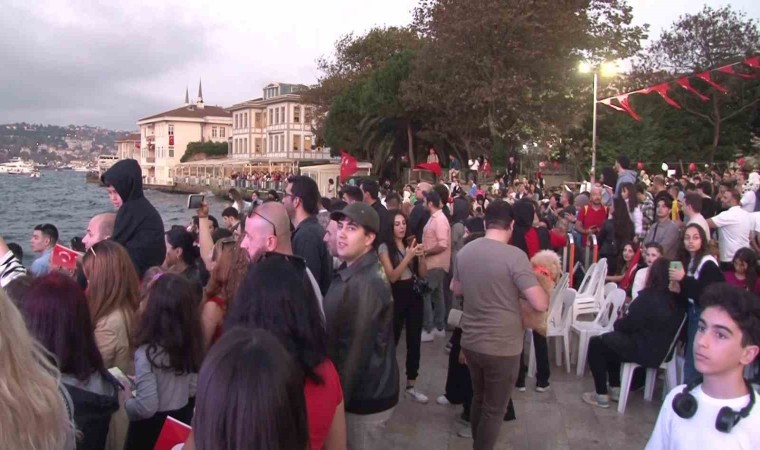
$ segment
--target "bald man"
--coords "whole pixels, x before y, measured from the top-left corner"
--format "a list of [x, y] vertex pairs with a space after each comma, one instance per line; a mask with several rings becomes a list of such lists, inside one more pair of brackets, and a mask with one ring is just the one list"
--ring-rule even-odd
[[89, 222], [85, 234], [82, 241], [86, 248], [88, 249], [97, 243], [109, 238], [113, 232], [114, 228], [116, 213], [104, 213], [94, 216]]
[[245, 226], [245, 234], [240, 245], [248, 253], [250, 260], [254, 264], [268, 254], [278, 254], [286, 256], [289, 262], [293, 263], [297, 270], [305, 270], [311, 288], [314, 292], [319, 304], [320, 310], [322, 310], [322, 296], [319, 285], [303, 259], [293, 254], [291, 238], [290, 220], [285, 206], [278, 202], [268, 202], [260, 205], [251, 211], [246, 219]]
[[418, 243], [422, 243], [422, 236], [424, 227], [430, 217], [430, 214], [427, 208], [425, 199], [427, 194], [432, 190], [432, 184], [425, 182], [421, 182], [417, 184], [415, 191], [416, 202], [410, 214], [408, 222], [408, 234], [413, 234], [416, 238]]

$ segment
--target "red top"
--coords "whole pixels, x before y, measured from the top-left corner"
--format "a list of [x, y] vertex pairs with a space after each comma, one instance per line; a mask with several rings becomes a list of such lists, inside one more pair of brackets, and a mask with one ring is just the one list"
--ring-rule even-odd
[[335, 367], [329, 359], [325, 359], [320, 365], [316, 367], [315, 372], [323, 378], [323, 384], [319, 385], [307, 378], [305, 383], [304, 390], [309, 428], [311, 449], [318, 450], [322, 448], [330, 430], [337, 406], [343, 401], [343, 396], [339, 376]]
[[[582, 208], [579, 213], [578, 220], [586, 230], [595, 225], [600, 230], [608, 215], [607, 208], [602, 206], [598, 209], [594, 209], [590, 204]], [[587, 235], [582, 233], [582, 244], [585, 248]]]
[[528, 259], [532, 258], [540, 249], [540, 243], [537, 230], [533, 227], [526, 232], [524, 237], [528, 251]]
[[[743, 280], [739, 280], [736, 276], [734, 272], [724, 272], [725, 280], [728, 283], [738, 287], [742, 289], [747, 289], [747, 282], [746, 278]], [[749, 289], [749, 291], [755, 294], [760, 296], [760, 278], [758, 278], [753, 289]]]
[[549, 234], [550, 236], [550, 244], [552, 249], [556, 251], [563, 249], [567, 244], [567, 237], [566, 235], [555, 230], [550, 230]]

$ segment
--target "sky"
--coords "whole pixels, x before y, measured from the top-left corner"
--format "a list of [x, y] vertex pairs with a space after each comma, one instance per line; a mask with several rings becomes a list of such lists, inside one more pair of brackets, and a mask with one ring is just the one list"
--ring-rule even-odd
[[[263, 2], [220, 0], [105, 1], [81, 0], [0, 0], [0, 123], [25, 122], [64, 125], [91, 125], [123, 130], [135, 130], [137, 119], [182, 106], [185, 90], [189, 86], [191, 99], [196, 97], [199, 80], [203, 81], [204, 102], [208, 105], [227, 106], [262, 95], [262, 88], [271, 82], [314, 84], [320, 76], [315, 62], [320, 56], [330, 55], [338, 38], [348, 33], [362, 34], [373, 26], [409, 25], [417, 0], [284, 0]], [[682, 14], [699, 12], [704, 4], [717, 7], [729, 4], [753, 18], [760, 19], [760, 3], [756, 0], [630, 0], [636, 24], [650, 23], [650, 37], [655, 37]]]

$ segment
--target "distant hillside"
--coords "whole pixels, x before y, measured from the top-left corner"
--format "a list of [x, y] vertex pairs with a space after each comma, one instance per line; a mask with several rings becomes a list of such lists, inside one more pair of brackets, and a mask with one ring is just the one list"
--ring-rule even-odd
[[115, 140], [125, 136], [129, 132], [109, 130], [97, 127], [70, 125], [66, 127], [61, 126], [23, 123], [0, 124], [0, 163], [15, 157], [21, 157], [25, 159], [31, 159], [38, 163], [43, 163], [59, 161], [67, 162], [73, 160], [88, 160], [96, 158], [100, 154], [112, 154], [116, 152]]

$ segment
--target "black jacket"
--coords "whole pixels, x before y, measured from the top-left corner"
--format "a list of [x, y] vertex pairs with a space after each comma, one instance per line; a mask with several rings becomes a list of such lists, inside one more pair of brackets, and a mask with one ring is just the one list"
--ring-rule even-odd
[[141, 167], [135, 160], [127, 159], [116, 162], [102, 177], [103, 183], [107, 186], [113, 186], [120, 196], [123, 203], [117, 212], [112, 239], [125, 247], [133, 262], [140, 277], [148, 268], [163, 264], [166, 253], [163, 222], [158, 212], [143, 194]]
[[319, 223], [316, 216], [310, 216], [299, 224], [293, 233], [292, 238], [292, 248], [294, 254], [304, 259], [308, 268], [316, 279], [320, 287], [321, 294], [324, 296], [328, 290], [333, 274], [332, 262], [332, 257], [329, 253], [324, 240], [325, 231]]
[[[706, 261], [701, 267], [698, 274], [698, 278], [686, 275], [680, 283], [681, 291], [678, 297], [680, 303], [685, 306], [690, 298], [700, 307], [700, 299], [703, 289], [714, 283], [725, 282], [725, 276], [716, 263], [711, 261]], [[686, 265], [684, 268], [687, 269]]]
[[424, 227], [430, 218], [430, 214], [423, 201], [417, 201], [414, 206], [409, 216], [407, 233], [415, 236], [418, 243], [422, 243], [422, 238]]
[[623, 361], [635, 362], [645, 367], [658, 367], [663, 361], [685, 315], [685, 308], [680, 304], [675, 303], [673, 293], [644, 289], [630, 305], [627, 315], [615, 322], [613, 332], [602, 335], [603, 342], [618, 353]]
[[72, 400], [74, 412], [74, 418], [77, 429], [82, 432], [82, 439], [77, 441], [77, 450], [102, 450], [105, 446], [112, 414], [119, 409], [118, 393], [121, 388], [117, 380], [106, 372], [103, 377], [114, 386], [113, 395], [101, 395], [63, 383]]
[[387, 242], [391, 240], [393, 231], [393, 219], [390, 212], [387, 209], [378, 199], [370, 206], [377, 212], [379, 219], [379, 229], [377, 242]]
[[375, 251], [370, 251], [350, 265], [339, 270], [332, 282], [324, 301], [329, 356], [339, 372], [344, 398], [346, 411], [355, 414], [371, 414], [388, 410], [398, 403], [399, 389], [399, 372], [396, 357], [393, 327], [393, 300], [390, 285]]

